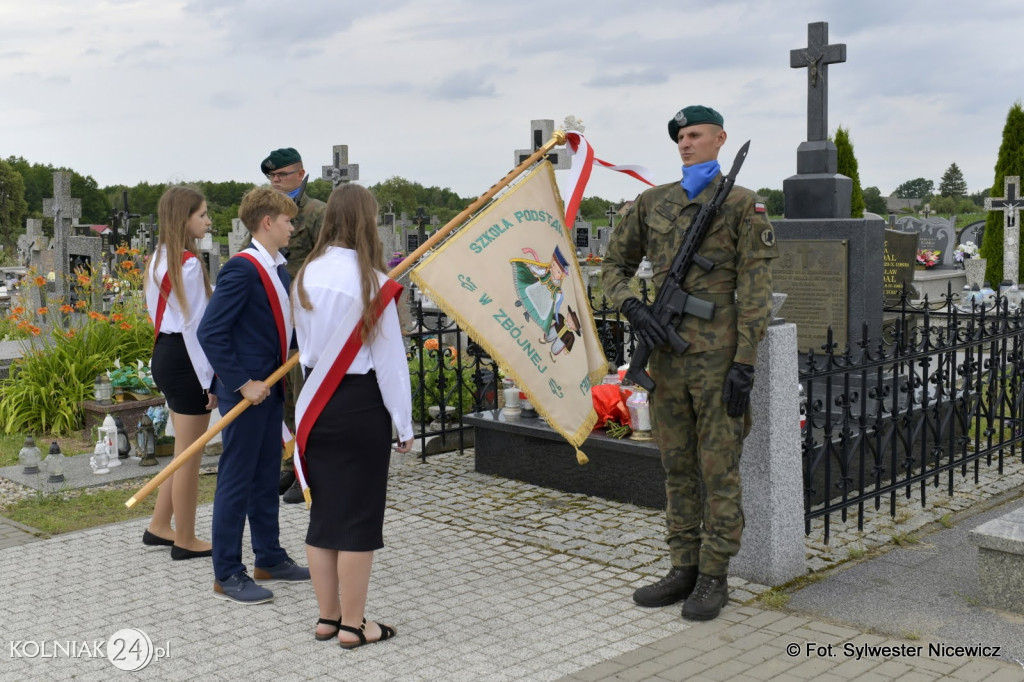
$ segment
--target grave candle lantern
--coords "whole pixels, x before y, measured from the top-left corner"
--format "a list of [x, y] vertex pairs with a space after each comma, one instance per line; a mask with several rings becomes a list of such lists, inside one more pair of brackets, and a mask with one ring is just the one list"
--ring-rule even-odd
[[63, 483], [65, 480], [64, 472], [65, 462], [65, 458], [57, 442], [52, 441], [48, 454], [44, 461], [44, 465], [49, 475], [47, 481], [50, 483]]
[[30, 475], [39, 473], [39, 464], [41, 460], [41, 450], [36, 446], [33, 435], [28, 435], [25, 440], [23, 446], [19, 452], [19, 461], [23, 466], [23, 474]]
[[148, 415], [143, 415], [139, 422], [137, 434], [137, 446], [141, 459], [138, 466], [154, 466], [158, 464], [155, 454], [155, 434], [152, 421]]
[[100, 438], [104, 443], [107, 449], [109, 467], [121, 466], [117, 456], [117, 446], [118, 438], [117, 427], [113, 416], [108, 413], [104, 419], [102, 426], [98, 428]]
[[649, 397], [648, 392], [641, 387], [634, 385], [632, 393], [626, 401], [626, 405], [629, 412], [632, 431], [630, 439], [638, 441], [652, 441]]
[[112, 404], [113, 388], [106, 374], [99, 374], [94, 381], [94, 397], [96, 402], [102, 405], [108, 405]]

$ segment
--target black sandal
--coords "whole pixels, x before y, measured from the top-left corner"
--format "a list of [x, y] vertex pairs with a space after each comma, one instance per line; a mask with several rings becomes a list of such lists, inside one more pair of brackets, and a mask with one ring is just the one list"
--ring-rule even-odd
[[339, 619], [335, 620], [319, 618], [316, 625], [323, 624], [332, 626], [335, 628], [333, 632], [323, 634], [314, 632], [315, 639], [318, 641], [327, 641], [337, 636], [339, 629], [341, 626], [341, 620], [339, 616]]
[[358, 642], [341, 642], [339, 639], [339, 645], [345, 649], [353, 649], [367, 644], [371, 644], [388, 640], [396, 636], [397, 632], [395, 628], [380, 623], [376, 623], [381, 630], [381, 635], [379, 639], [371, 641], [366, 640], [365, 629], [366, 621], [364, 616], [361, 626], [359, 628], [355, 628], [343, 625], [339, 625], [339, 631], [345, 631], [356, 635], [360, 638]]

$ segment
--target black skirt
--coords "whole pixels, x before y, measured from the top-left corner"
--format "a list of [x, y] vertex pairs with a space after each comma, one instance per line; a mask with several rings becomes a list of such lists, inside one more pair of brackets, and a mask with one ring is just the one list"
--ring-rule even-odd
[[311, 546], [342, 551], [372, 551], [384, 547], [382, 534], [391, 451], [392, 420], [383, 402], [375, 372], [363, 375], [346, 375], [313, 426], [306, 445], [305, 456], [306, 472], [312, 500], [306, 543]]
[[169, 409], [176, 413], [184, 415], [206, 415], [211, 412], [206, 407], [209, 398], [200, 383], [193, 367], [185, 345], [183, 335], [179, 333], [160, 333], [157, 338], [151, 362], [151, 371], [154, 382], [165, 398]]

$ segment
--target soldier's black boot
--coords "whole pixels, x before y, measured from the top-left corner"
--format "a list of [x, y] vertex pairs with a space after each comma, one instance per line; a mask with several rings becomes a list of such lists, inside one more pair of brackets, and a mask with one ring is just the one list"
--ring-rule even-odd
[[684, 604], [682, 611], [682, 618], [689, 620], [711, 620], [717, 617], [728, 600], [728, 591], [727, 576], [712, 576], [701, 573], [696, 580], [696, 585]]
[[646, 607], [658, 607], [670, 605], [688, 597], [693, 590], [698, 576], [698, 568], [694, 566], [679, 567], [673, 566], [666, 576], [654, 583], [637, 589], [633, 595], [633, 599], [638, 605]]
[[283, 495], [282, 499], [284, 503], [291, 504], [299, 503], [304, 501], [304, 497], [301, 486], [298, 480], [295, 480], [294, 482]]

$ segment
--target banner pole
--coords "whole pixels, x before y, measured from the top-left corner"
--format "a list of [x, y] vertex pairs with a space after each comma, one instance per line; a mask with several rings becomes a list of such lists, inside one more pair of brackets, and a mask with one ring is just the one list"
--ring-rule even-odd
[[[437, 231], [414, 251], [388, 273], [388, 277], [396, 279], [412, 266], [420, 257], [458, 227], [508, 185], [556, 146], [565, 145], [566, 137], [564, 131], [556, 130], [547, 142], [482, 194], [461, 212]], [[185, 450], [177, 456], [124, 503], [127, 508], [131, 508], [154, 491], [189, 459], [202, 452], [206, 444], [252, 404], [248, 399], [243, 399], [225, 414]], [[270, 388], [298, 364], [300, 354], [295, 353], [263, 382]]]

